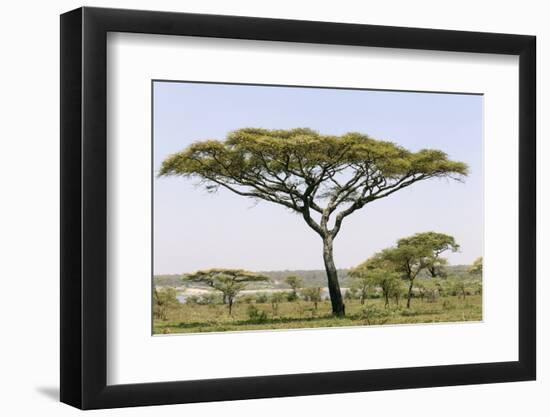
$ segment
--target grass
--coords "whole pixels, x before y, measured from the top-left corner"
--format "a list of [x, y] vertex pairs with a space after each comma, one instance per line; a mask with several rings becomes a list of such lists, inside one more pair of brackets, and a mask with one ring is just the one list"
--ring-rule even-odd
[[[471, 295], [464, 299], [454, 296], [441, 297], [434, 302], [423, 301], [419, 299], [413, 299], [410, 310], [405, 307], [406, 300], [401, 301], [399, 307], [392, 302], [389, 308], [384, 308], [383, 299], [369, 299], [364, 306], [357, 300], [346, 300], [346, 318], [332, 318], [330, 301], [320, 302], [316, 311], [312, 302], [301, 301], [280, 303], [275, 311], [270, 303], [258, 304], [235, 303], [231, 317], [226, 306], [217, 304], [213, 305], [181, 304], [167, 310], [166, 320], [154, 319], [154, 334], [188, 333], [278, 329], [289, 329], [331, 327], [399, 324], [478, 321], [482, 319], [481, 295]], [[261, 314], [250, 315], [251, 305]], [[262, 318], [261, 312], [265, 312]]]

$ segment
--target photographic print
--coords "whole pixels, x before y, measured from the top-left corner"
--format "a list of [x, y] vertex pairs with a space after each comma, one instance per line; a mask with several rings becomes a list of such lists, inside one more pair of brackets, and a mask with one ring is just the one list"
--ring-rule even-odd
[[152, 84], [153, 285], [152, 298], [153, 334], [163, 334], [325, 328], [333, 327], [472, 322], [482, 320], [483, 218], [483, 95], [477, 94], [194, 82], [154, 80]]

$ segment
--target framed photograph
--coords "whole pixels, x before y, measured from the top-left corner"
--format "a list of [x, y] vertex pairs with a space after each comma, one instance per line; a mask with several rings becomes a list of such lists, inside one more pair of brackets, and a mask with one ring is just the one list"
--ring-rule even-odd
[[83, 409], [198, 402], [533, 380], [536, 374], [535, 36], [210, 15], [94, 8], [84, 7], [61, 15], [61, 401]]

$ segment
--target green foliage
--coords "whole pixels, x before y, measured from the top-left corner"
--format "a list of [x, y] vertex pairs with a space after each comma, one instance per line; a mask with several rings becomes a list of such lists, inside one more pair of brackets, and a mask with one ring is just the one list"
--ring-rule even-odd
[[301, 291], [302, 296], [304, 300], [312, 302], [314, 304], [314, 308], [316, 311], [318, 307], [318, 303], [322, 301], [321, 288], [319, 287], [309, 287], [305, 288], [302, 288]]
[[468, 270], [469, 273], [475, 276], [481, 276], [483, 271], [483, 259], [482, 257], [478, 257], [473, 263], [469, 269]]
[[398, 304], [403, 287], [399, 274], [391, 270], [390, 266], [385, 260], [378, 258], [371, 258], [350, 271], [349, 274], [356, 279], [360, 286], [367, 289], [375, 287], [381, 289], [385, 303], [385, 307], [389, 306], [390, 299], [395, 299]]
[[233, 303], [238, 293], [245, 288], [247, 282], [251, 282], [266, 281], [270, 279], [266, 276], [241, 269], [226, 269], [214, 268], [216, 269], [201, 270], [191, 274], [187, 274], [182, 277], [183, 281], [192, 282], [201, 282], [205, 283], [214, 289], [222, 293], [224, 303], [227, 302], [229, 311], [229, 315], [231, 315]]
[[258, 324], [265, 323], [268, 319], [267, 313], [264, 311], [259, 309], [255, 306], [250, 304], [247, 308], [247, 314], [249, 318], [250, 322]]
[[247, 304], [251, 304], [255, 301], [255, 297], [253, 296], [254, 295], [249, 294], [239, 297], [238, 301]]
[[382, 324], [386, 323], [389, 315], [389, 311], [385, 308], [381, 308], [375, 305], [368, 305], [361, 311], [361, 317], [365, 320], [368, 325], [375, 324]]
[[442, 233], [430, 232], [425, 232], [423, 233], [418, 233], [410, 237], [400, 239], [397, 244], [398, 247], [413, 247], [426, 249], [428, 254], [422, 258], [423, 267], [428, 271], [433, 278], [447, 276], [444, 268], [447, 263], [446, 259], [439, 257], [443, 252], [448, 251], [456, 252], [460, 247], [455, 241], [454, 237]]
[[230, 184], [243, 185], [248, 179], [255, 180], [268, 177], [273, 178], [281, 174], [291, 174], [294, 180], [305, 177], [300, 171], [306, 170], [309, 175], [328, 175], [321, 170], [334, 173], [354, 165], [367, 164], [379, 176], [395, 179], [414, 174], [434, 177], [452, 174], [467, 175], [467, 168], [466, 164], [449, 160], [444, 152], [436, 150], [422, 150], [415, 153], [407, 150], [391, 142], [377, 140], [361, 133], [348, 133], [341, 136], [322, 135], [315, 131], [305, 128], [285, 130], [270, 130], [254, 128], [243, 128], [230, 133], [225, 141], [211, 140], [196, 142], [183, 151], [173, 154], [163, 161], [159, 175], [196, 175], [218, 184], [223, 181]]
[[298, 276], [294, 275], [290, 275], [285, 278], [285, 282], [292, 290], [295, 297], [297, 294], [297, 289], [301, 287], [303, 283], [303, 279]]
[[287, 293], [286, 294], [286, 300], [289, 302], [294, 302], [299, 300], [299, 296], [298, 296], [297, 292], [289, 292]]
[[177, 294], [175, 289], [170, 287], [159, 289], [155, 287], [153, 293], [153, 317], [162, 320], [166, 320], [167, 314], [167, 310], [172, 307], [173, 307], [179, 303], [176, 297]]
[[[443, 253], [448, 250], [454, 251], [458, 250], [459, 246], [453, 237], [445, 234], [432, 232], [424, 232], [408, 237], [399, 239], [396, 246], [382, 250], [374, 255], [355, 269], [359, 271], [368, 270], [377, 270], [396, 273], [409, 282], [409, 286], [407, 294], [407, 307], [410, 307], [411, 298], [413, 297], [413, 287], [414, 281], [421, 271], [425, 269], [429, 270], [432, 277], [443, 276], [447, 276], [442, 271], [443, 266], [447, 261], [439, 256]], [[394, 291], [394, 295], [397, 303], [399, 302], [400, 293]], [[431, 292], [431, 296], [435, 296], [435, 292]]]
[[272, 313], [274, 317], [278, 314], [278, 310], [279, 304], [285, 300], [286, 296], [286, 294], [282, 292], [273, 292], [271, 295], [270, 300], [272, 307]]
[[[466, 164], [449, 160], [444, 151], [427, 149], [412, 152], [391, 142], [378, 140], [361, 133], [352, 132], [340, 136], [324, 135], [310, 129], [270, 130], [255, 128], [245, 128], [230, 132], [225, 140], [207, 140], [193, 143], [185, 149], [169, 156], [161, 164], [159, 176], [177, 176], [200, 178], [208, 191], [215, 191], [221, 186], [239, 195], [282, 205], [301, 214], [308, 225], [324, 238], [336, 236], [345, 217], [369, 203], [423, 180], [446, 177], [460, 180], [469, 173]], [[333, 213], [336, 217], [333, 229], [328, 229], [328, 220]], [[322, 215], [320, 222], [315, 221], [311, 215], [312, 210]]]
[[264, 293], [260, 293], [256, 295], [256, 303], [260, 304], [267, 303], [269, 298], [268, 294]]

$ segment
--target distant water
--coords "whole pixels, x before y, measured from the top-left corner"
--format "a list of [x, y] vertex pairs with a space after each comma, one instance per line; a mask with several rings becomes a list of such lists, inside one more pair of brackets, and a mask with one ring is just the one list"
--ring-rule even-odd
[[[185, 303], [186, 301], [187, 296], [185, 294], [179, 293], [178, 293], [176, 297], [179, 302], [181, 303]], [[321, 297], [324, 299], [328, 297], [329, 297], [329, 293], [328, 288], [322, 288], [321, 293]], [[269, 293], [273, 291], [271, 290], [266, 290], [262, 291], [257, 291], [260, 293]], [[341, 288], [342, 294], [343, 296], [347, 290], [347, 288]]]

